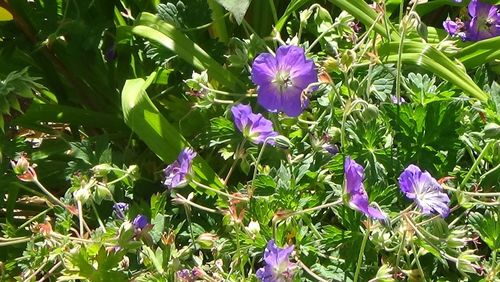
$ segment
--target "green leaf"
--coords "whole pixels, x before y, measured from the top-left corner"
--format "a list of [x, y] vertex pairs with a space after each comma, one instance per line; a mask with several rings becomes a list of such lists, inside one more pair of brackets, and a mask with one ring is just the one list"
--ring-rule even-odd
[[149, 13], [142, 13], [136, 24], [132, 30], [133, 33], [158, 43], [176, 53], [181, 58], [199, 70], [207, 70], [210, 76], [231, 90], [244, 89], [244, 84], [236, 77], [232, 73], [225, 69], [199, 46], [178, 29], [162, 20], [158, 17]]
[[[489, 95], [483, 91], [475, 83], [465, 71], [461, 69], [452, 61], [441, 52], [435, 48], [428, 44], [419, 42], [407, 41], [404, 42], [401, 57], [402, 62], [419, 66], [439, 76], [443, 79], [462, 89], [467, 95], [474, 97], [482, 101], [488, 100]], [[392, 43], [383, 44], [380, 49], [380, 55], [383, 61], [388, 62], [398, 62], [398, 51], [399, 43], [395, 42], [390, 42]]]
[[69, 123], [73, 125], [81, 125], [92, 128], [104, 128], [118, 131], [127, 130], [127, 129], [123, 122], [113, 115], [100, 113], [68, 106], [48, 104], [32, 104], [28, 110], [21, 116], [12, 121], [12, 125], [20, 125], [28, 128], [39, 127], [40, 122], [48, 122]]
[[454, 58], [460, 60], [465, 67], [469, 68], [473, 68], [491, 61], [495, 60], [500, 59], [500, 48], [497, 47], [500, 45], [500, 37], [498, 36], [488, 39], [479, 41], [472, 44], [466, 47], [461, 49], [458, 53], [455, 54]]
[[235, 19], [238, 24], [241, 24], [244, 17], [248, 9], [250, 2], [250, 0], [215, 0], [220, 4], [233, 15]]
[[275, 29], [279, 32], [285, 25], [286, 21], [291, 14], [300, 8], [308, 2], [311, 0], [294, 0], [290, 2], [281, 18], [278, 21], [275, 26]]
[[[146, 92], [147, 87], [155, 80], [155, 73], [153, 73], [146, 82], [143, 78], [127, 80], [122, 91], [122, 106], [125, 122], [154, 153], [162, 160], [166, 163], [174, 162], [182, 148], [191, 147], [181, 134], [166, 120], [149, 98]], [[194, 160], [193, 169], [195, 179], [216, 187], [222, 187], [222, 183], [220, 179], [209, 165], [198, 155]]]
[[378, 33], [387, 38], [390, 38], [391, 35], [389, 31], [382, 25], [380, 21], [374, 24], [377, 17], [377, 14], [374, 9], [369, 6], [365, 1], [357, 0], [328, 0], [332, 3], [343, 10], [347, 11], [350, 14], [362, 22], [365, 26], [369, 27], [374, 25], [374, 30]]
[[496, 251], [500, 249], [500, 208], [492, 208], [494, 209], [488, 210], [483, 214], [476, 212], [469, 214], [469, 219], [472, 225], [479, 233], [481, 238], [488, 246], [492, 251]]

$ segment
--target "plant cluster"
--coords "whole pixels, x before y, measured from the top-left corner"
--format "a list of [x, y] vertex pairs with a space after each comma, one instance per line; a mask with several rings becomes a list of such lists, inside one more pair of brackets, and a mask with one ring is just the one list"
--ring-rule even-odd
[[298, 0], [286, 1], [214, 0], [0, 1], [0, 121], [0, 281], [14, 281], [355, 281], [498, 281], [500, 274], [500, 149], [500, 5], [496, 1], [421, 0], [407, 1]]

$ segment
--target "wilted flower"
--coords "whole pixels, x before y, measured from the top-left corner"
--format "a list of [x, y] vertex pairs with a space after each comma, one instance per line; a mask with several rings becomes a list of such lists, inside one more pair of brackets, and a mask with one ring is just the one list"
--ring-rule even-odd
[[421, 171], [420, 168], [414, 165], [410, 165], [400, 174], [399, 181], [400, 188], [407, 198], [413, 199], [420, 208], [424, 214], [439, 213], [442, 217], [446, 217], [450, 211], [448, 204], [450, 200], [447, 194], [443, 190], [442, 186], [426, 171]]
[[[254, 114], [251, 109], [252, 108], [248, 105], [239, 104], [232, 107], [231, 111], [233, 115], [235, 125], [243, 134], [247, 138], [252, 142], [256, 144], [260, 144], [264, 142], [268, 137], [273, 137], [278, 135], [277, 132], [273, 131], [273, 126], [272, 122], [263, 117], [260, 113], [258, 114]], [[271, 139], [268, 143], [272, 144], [275, 142]]]
[[122, 202], [118, 202], [113, 205], [114, 212], [117, 218], [121, 219], [122, 221], [125, 217], [125, 215], [129, 208], [129, 205], [126, 203]]
[[500, 35], [500, 17], [499, 6], [481, 2], [478, 0], [472, 0], [468, 6], [468, 10], [470, 19], [468, 19], [464, 22], [458, 18], [454, 21], [448, 18], [443, 24], [444, 29], [452, 36], [459, 36], [465, 41], [477, 41], [490, 38], [495, 37]]
[[138, 229], [143, 229], [149, 224], [149, 220], [147, 216], [140, 214], [139, 213], [134, 219], [132, 223], [135, 228]]
[[256, 275], [259, 280], [265, 282], [288, 281], [292, 281], [293, 275], [294, 277], [295, 264], [289, 261], [289, 257], [294, 249], [293, 245], [283, 249], [277, 247], [274, 240], [270, 240], [264, 252], [264, 256], [265, 266], [257, 270]]
[[363, 213], [368, 216], [373, 218], [385, 220], [388, 216], [382, 212], [378, 206], [370, 204], [369, 201], [368, 196], [364, 188], [363, 182], [364, 174], [364, 168], [353, 160], [348, 156], [345, 161], [344, 167], [345, 181], [345, 189], [346, 193], [350, 195], [349, 203], [351, 207]]
[[269, 111], [274, 112], [282, 111], [289, 116], [295, 117], [302, 113], [303, 109], [308, 105], [308, 100], [302, 92], [312, 83], [317, 82], [317, 75], [315, 70], [313, 61], [306, 59], [304, 51], [301, 47], [293, 46], [280, 46], [276, 51], [276, 57], [269, 53], [261, 53], [255, 60], [252, 66], [252, 81], [259, 86], [258, 91], [258, 103]]
[[191, 171], [192, 164], [192, 160], [195, 158], [196, 154], [191, 148], [186, 148], [181, 151], [176, 161], [168, 166], [164, 170], [164, 174], [165, 178], [163, 183], [166, 187], [170, 189], [183, 186], [187, 184], [187, 178]]

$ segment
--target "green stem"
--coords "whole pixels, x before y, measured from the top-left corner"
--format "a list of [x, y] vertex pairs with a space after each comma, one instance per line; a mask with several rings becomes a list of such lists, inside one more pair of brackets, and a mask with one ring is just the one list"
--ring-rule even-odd
[[213, 209], [208, 208], [204, 206], [202, 206], [191, 201], [187, 199], [181, 195], [180, 194], [176, 194], [176, 198], [177, 197], [181, 200], [180, 202], [184, 204], [188, 204], [189, 205], [205, 211], [212, 213], [218, 213], [218, 211]]
[[237, 260], [239, 264], [240, 270], [243, 280], [245, 280], [245, 275], [244, 266], [242, 263], [241, 257], [240, 240], [240, 229], [241, 227], [239, 223], [236, 223], [236, 237], [237, 256]]
[[199, 85], [205, 90], [218, 94], [225, 95], [225, 96], [244, 97], [257, 97], [257, 95], [256, 94], [238, 93], [232, 93], [225, 91], [214, 89], [200, 83]]
[[30, 241], [33, 238], [29, 237], [28, 238], [24, 238], [18, 239], [20, 238], [15, 238], [15, 240], [11, 240], [5, 241], [7, 240], [1, 240], [0, 243], [0, 247], [2, 247], [12, 245], [23, 243]]
[[324, 208], [328, 208], [342, 203], [342, 199], [338, 199], [337, 201], [332, 202], [314, 207], [306, 209], [291, 213], [285, 217], [281, 219], [281, 220], [295, 216], [313, 211], [319, 210]]
[[413, 253], [415, 257], [416, 263], [422, 279], [425, 282], [427, 281], [418, 257], [418, 252], [416, 251], [415, 244], [412, 242], [411, 244]]
[[263, 155], [264, 150], [267, 144], [268, 140], [269, 140], [275, 137], [269, 137], [265, 139], [258, 156], [256, 162], [255, 161], [254, 171], [251, 183], [251, 187], [248, 193], [249, 198], [252, 198], [255, 187], [255, 179], [257, 175], [258, 169], [258, 167], [260, 163], [260, 161]]
[[45, 210], [33, 217], [28, 220], [17, 228], [18, 231], [22, 229], [27, 226], [34, 221], [43, 216], [53, 209], [51, 206], [50, 208], [49, 208]]
[[396, 264], [395, 267], [396, 271], [399, 271], [399, 265], [401, 253], [404, 247], [406, 240], [406, 236], [407, 232], [405, 230], [403, 233], [403, 237], [399, 248], [397, 254], [395, 264]]
[[496, 197], [500, 196], [500, 192], [489, 192], [491, 193], [485, 192], [487, 193], [476, 192], [462, 191], [458, 189], [453, 188], [446, 185], [442, 184], [442, 187], [446, 190], [448, 190], [464, 194], [469, 196], [482, 197]]
[[44, 193], [48, 196], [51, 201], [56, 204], [59, 205], [64, 208], [67, 209], [66, 205], [57, 198], [52, 194], [39, 182], [37, 178], [36, 177], [33, 181], [40, 189]]
[[[239, 160], [242, 156], [244, 152], [242, 149], [246, 142], [246, 138], [244, 138], [241, 143], [237, 146], [234, 157], [234, 160], [223, 182], [225, 186], [227, 183], [231, 175]], [[243, 151], [243, 153], [240, 153], [240, 151]]]
[[489, 142], [488, 142], [482, 151], [473, 164], [471, 168], [464, 178], [459, 187], [459, 190], [461, 190], [467, 182], [477, 168], [480, 162], [486, 154], [486, 153], [495, 141], [493, 140]]
[[365, 232], [365, 234], [363, 238], [362, 244], [359, 253], [356, 268], [353, 281], [356, 282], [358, 281], [358, 279], [360, 271], [366, 245], [368, 239], [370, 234], [370, 225], [371, 223], [369, 222], [368, 226]]
[[105, 233], [106, 230], [105, 226], [104, 224], [100, 217], [94, 202], [92, 201], [91, 200], [91, 205], [95, 215], [96, 215], [96, 217], [101, 228]]
[[274, 22], [274, 24], [275, 26], [278, 21], [277, 13], [276, 8], [274, 4], [274, 0], [269, 0], [269, 5], [271, 9], [272, 14]]
[[236, 199], [242, 201], [248, 201], [248, 199], [246, 198], [238, 197], [224, 192], [206, 185], [205, 185], [194, 180], [191, 180], [195, 185], [204, 189], [214, 192], [218, 194], [223, 195], [231, 199]]

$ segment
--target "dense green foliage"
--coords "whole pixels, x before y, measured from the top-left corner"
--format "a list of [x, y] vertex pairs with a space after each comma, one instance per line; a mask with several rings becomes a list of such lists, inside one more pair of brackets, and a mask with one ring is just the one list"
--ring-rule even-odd
[[[265, 264], [262, 259], [268, 241], [273, 239], [279, 247], [293, 245], [294, 281], [498, 281], [500, 274], [500, 155], [500, 36], [476, 42], [464, 42], [447, 34], [442, 25], [446, 17], [467, 13], [467, 1], [438, 0], [420, 1], [382, 0], [372, 4], [359, 0], [288, 1], [262, 0], [120, 0], [56, 0], [12, 1], [0, 0], [0, 247], [0, 281], [258, 281], [255, 272]], [[259, 53], [274, 52], [281, 45], [300, 45], [315, 65], [319, 81], [308, 95], [309, 105], [298, 118], [267, 111], [257, 103], [258, 88], [252, 81], [252, 64]], [[397, 178], [409, 164], [415, 164], [439, 180], [451, 200], [448, 217], [424, 214], [401, 192]], [[365, 168], [364, 186], [369, 197], [390, 219], [378, 222], [351, 207], [345, 190], [344, 161], [348, 155]], [[245, 103], [270, 120], [279, 135], [274, 146], [250, 143], [234, 125], [231, 105]], [[174, 162], [184, 147], [196, 150], [188, 185], [168, 190], [163, 184], [165, 167]], [[132, 223], [138, 214], [147, 216], [150, 223], [139, 231]], [[112, 208], [117, 201], [130, 204], [123, 219]], [[196, 278], [181, 278], [180, 271], [194, 269]], [[326, 147], [338, 149], [333, 155]]]

